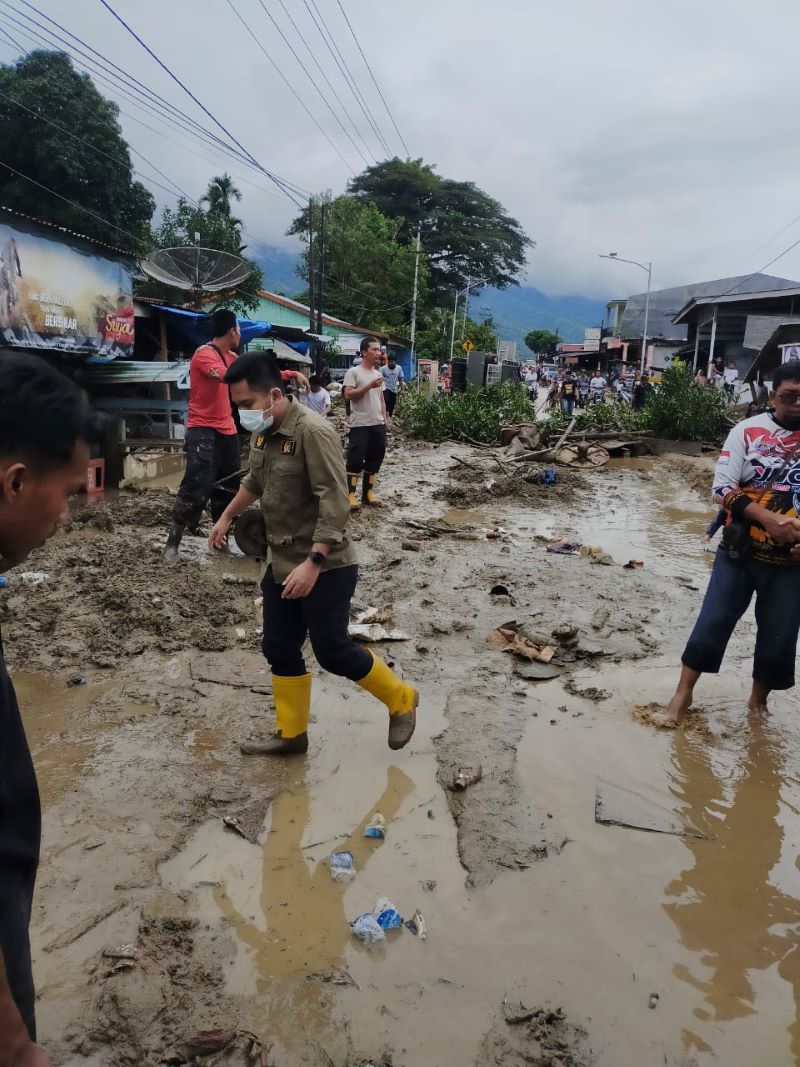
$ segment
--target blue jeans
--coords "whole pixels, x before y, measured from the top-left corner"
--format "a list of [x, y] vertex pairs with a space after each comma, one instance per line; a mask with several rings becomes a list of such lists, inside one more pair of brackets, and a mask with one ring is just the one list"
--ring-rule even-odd
[[573, 414], [574, 402], [574, 397], [566, 397], [561, 399], [560, 403], [561, 411], [570, 416]]
[[752, 560], [744, 563], [731, 560], [725, 550], [721, 548], [716, 553], [710, 580], [699, 615], [682, 657], [684, 666], [702, 673], [718, 673], [731, 635], [755, 593], [755, 613], [757, 628], [753, 667], [753, 679], [777, 690], [794, 687], [796, 650], [800, 620], [800, 565], [774, 564]]

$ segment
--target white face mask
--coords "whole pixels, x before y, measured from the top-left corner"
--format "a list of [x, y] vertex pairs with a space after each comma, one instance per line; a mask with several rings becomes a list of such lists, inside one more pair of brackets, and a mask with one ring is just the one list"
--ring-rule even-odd
[[[243, 409], [239, 409], [239, 418], [242, 428], [246, 431], [252, 433], [261, 433], [271, 428], [275, 419], [272, 414], [266, 415], [264, 411]], [[271, 404], [270, 411], [275, 406]]]

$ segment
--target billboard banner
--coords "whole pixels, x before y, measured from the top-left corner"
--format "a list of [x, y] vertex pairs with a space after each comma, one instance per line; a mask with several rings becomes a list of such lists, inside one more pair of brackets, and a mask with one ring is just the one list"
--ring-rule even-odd
[[134, 325], [131, 265], [120, 259], [114, 259], [94, 251], [83, 251], [77, 246], [0, 222], [0, 345], [81, 353], [98, 362], [133, 355]]

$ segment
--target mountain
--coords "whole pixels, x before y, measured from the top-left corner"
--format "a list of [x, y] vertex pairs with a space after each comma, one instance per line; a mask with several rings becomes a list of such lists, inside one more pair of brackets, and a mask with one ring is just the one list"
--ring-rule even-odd
[[564, 342], [579, 342], [584, 340], [584, 328], [600, 326], [606, 314], [605, 302], [576, 295], [549, 296], [534, 287], [520, 286], [503, 290], [487, 289], [470, 299], [470, 314], [472, 318], [480, 320], [488, 313], [483, 308], [488, 308], [498, 328], [500, 339], [517, 341], [520, 355], [527, 353], [524, 344], [524, 337], [531, 329], [547, 329], [558, 333]]
[[298, 253], [272, 246], [266, 245], [249, 250], [250, 257], [259, 265], [263, 273], [265, 289], [289, 297], [293, 297], [304, 289], [305, 283], [296, 273], [299, 258]]
[[[520, 354], [525, 354], [524, 337], [531, 329], [547, 329], [557, 332], [565, 342], [583, 341], [585, 327], [599, 327], [605, 315], [605, 306], [603, 302], [580, 296], [549, 296], [534, 287], [520, 286], [504, 290], [488, 289], [471, 296], [469, 310], [472, 318], [479, 320], [490, 314], [498, 325], [501, 339], [517, 341]], [[296, 253], [266, 244], [251, 253], [263, 272], [265, 289], [291, 297], [302, 291], [304, 284], [295, 271], [299, 259]], [[463, 311], [463, 303], [459, 302], [459, 309]]]

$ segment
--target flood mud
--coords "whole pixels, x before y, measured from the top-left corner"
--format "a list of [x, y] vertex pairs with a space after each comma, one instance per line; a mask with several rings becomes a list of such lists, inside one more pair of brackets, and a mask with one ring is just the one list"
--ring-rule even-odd
[[[41, 1037], [57, 1063], [69, 1066], [180, 1063], [412, 1067], [500, 1064], [709, 1066], [800, 1063], [800, 981], [795, 932], [800, 916], [800, 877], [795, 861], [800, 764], [795, 699], [779, 693], [767, 723], [751, 723], [743, 706], [753, 637], [752, 615], [745, 616], [720, 674], [698, 686], [699, 728], [660, 732], [637, 720], [634, 709], [666, 704], [710, 568], [699, 539], [714, 510], [706, 499], [711, 460], [685, 457], [614, 461], [604, 470], [517, 496], [455, 496], [454, 453], [494, 477], [483, 449], [424, 446], [396, 438], [381, 480], [380, 507], [358, 514], [351, 525], [361, 558], [358, 605], [391, 609], [395, 625], [410, 637], [379, 648], [422, 692], [417, 734], [400, 754], [386, 749], [385, 711], [354, 685], [314, 671], [309, 755], [284, 764], [239, 755], [239, 743], [272, 728], [269, 676], [259, 650], [256, 565], [243, 558], [208, 556], [200, 539], [189, 539], [176, 566], [159, 556], [171, 497], [165, 489], [80, 504], [70, 525], [27, 565], [49, 577], [36, 586], [13, 580], [0, 596], [5, 641], [39, 770], [44, 801], [44, 842], [32, 929]], [[393, 929], [382, 945], [366, 947], [352, 935], [350, 923], [385, 896], [408, 918], [421, 911], [428, 937]], [[487, 644], [489, 634], [512, 621], [532, 640], [556, 649], [549, 664], [530, 661]], [[557, 539], [603, 549], [611, 564], [545, 551]], [[357, 872], [349, 883], [330, 878], [329, 856], [352, 851]], [[385, 840], [363, 838], [363, 828], [378, 811], [387, 819]], [[595, 820], [598, 788], [614, 806], [612, 826]], [[413, 535], [418, 552], [400, 548]]]

